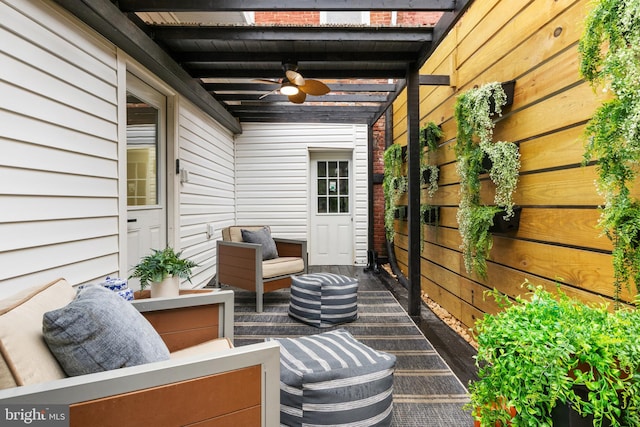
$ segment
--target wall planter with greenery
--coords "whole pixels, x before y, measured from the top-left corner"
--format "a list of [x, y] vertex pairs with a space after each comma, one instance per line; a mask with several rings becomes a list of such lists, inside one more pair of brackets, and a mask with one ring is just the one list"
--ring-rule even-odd
[[[493, 219], [496, 213], [505, 210], [504, 218], [508, 219], [514, 215], [512, 197], [518, 181], [520, 165], [520, 156], [518, 148], [514, 143], [502, 141], [492, 142], [494, 124], [490, 100], [493, 100], [495, 112], [500, 115], [506, 102], [506, 96], [501, 83], [494, 82], [470, 90], [458, 96], [455, 106], [454, 115], [457, 122], [457, 138], [455, 149], [457, 160], [457, 169], [460, 179], [460, 201], [457, 216], [462, 243], [461, 247], [467, 273], [476, 272], [481, 278], [486, 278], [486, 263], [493, 241], [489, 228], [493, 225]], [[483, 205], [480, 198], [481, 182], [480, 175], [485, 172], [487, 157], [491, 162], [489, 176], [496, 186], [494, 205]]]
[[633, 189], [640, 161], [640, 68], [640, 0], [601, 0], [596, 2], [586, 20], [583, 35], [578, 45], [581, 56], [580, 70], [583, 77], [596, 89], [608, 92], [613, 96], [598, 108], [586, 128], [588, 140], [585, 156], [585, 163], [595, 160], [599, 174], [597, 185], [605, 200], [599, 224], [613, 244], [613, 263], [615, 279], [615, 296], [618, 301], [621, 288], [625, 286], [630, 290], [631, 282], [635, 283], [635, 294], [640, 292], [640, 203]]
[[432, 164], [432, 154], [436, 152], [438, 148], [438, 143], [444, 134], [440, 127], [433, 122], [429, 122], [420, 128], [420, 161], [422, 184], [427, 186], [427, 192], [429, 197], [433, 197], [438, 188], [439, 170], [438, 166]]
[[640, 312], [634, 309], [609, 310], [605, 305], [589, 305], [570, 298], [559, 291], [554, 294], [526, 282], [530, 298], [518, 297], [513, 301], [496, 291], [489, 292], [505, 310], [493, 315], [487, 314], [477, 322], [473, 331], [478, 342], [477, 362], [479, 379], [469, 385], [471, 402], [469, 406], [480, 425], [486, 427], [498, 425], [529, 426], [566, 425], [552, 423], [552, 418], [568, 417], [561, 412], [566, 404], [591, 426], [640, 426], [640, 383], [638, 379], [640, 371]]
[[384, 164], [383, 190], [385, 198], [385, 215], [384, 219], [387, 241], [392, 243], [395, 236], [394, 221], [396, 217], [396, 207], [400, 198], [408, 190], [408, 182], [407, 177], [403, 175], [403, 148], [398, 144], [393, 144], [386, 149], [383, 156]]
[[518, 206], [513, 206], [513, 215], [508, 217], [506, 211], [502, 210], [498, 212], [494, 216], [493, 221], [493, 225], [489, 228], [489, 232], [493, 234], [509, 234], [517, 232], [519, 227], [520, 219], [522, 208]]
[[[438, 189], [439, 171], [438, 166], [433, 164], [432, 156], [438, 149], [438, 145], [440, 140], [444, 134], [441, 128], [435, 122], [428, 122], [420, 128], [420, 161], [422, 185], [426, 185], [427, 195], [429, 199], [433, 198]], [[427, 202], [420, 205], [420, 217], [423, 225], [432, 225], [437, 226], [439, 223], [439, 208]], [[420, 242], [422, 251], [424, 247], [424, 227], [421, 227], [421, 238]]]

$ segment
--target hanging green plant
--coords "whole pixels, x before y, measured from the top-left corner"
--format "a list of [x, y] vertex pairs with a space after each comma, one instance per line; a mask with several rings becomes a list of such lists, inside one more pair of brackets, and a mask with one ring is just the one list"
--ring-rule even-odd
[[[494, 124], [492, 114], [501, 115], [502, 109], [506, 102], [506, 95], [500, 83], [496, 82], [472, 89], [457, 97], [454, 114], [457, 124], [457, 138], [455, 149], [457, 160], [456, 168], [460, 179], [460, 201], [457, 217], [462, 242], [461, 246], [465, 267], [468, 273], [475, 272], [482, 278], [486, 278], [486, 263], [493, 241], [489, 228], [493, 225], [493, 219], [496, 213], [505, 210], [505, 220], [513, 216], [513, 194], [516, 188], [520, 169], [520, 157], [518, 147], [514, 143], [501, 141], [492, 142]], [[482, 161], [486, 158], [491, 160], [489, 175], [497, 188], [494, 200], [495, 206], [486, 206], [481, 203], [480, 195], [481, 185], [480, 175], [486, 171]]]
[[[436, 152], [438, 148], [438, 143], [444, 134], [441, 128], [433, 122], [428, 122], [427, 124], [421, 127], [419, 135], [420, 149], [420, 162], [421, 168], [420, 173], [422, 178], [422, 184], [427, 186], [427, 192], [429, 197], [433, 197], [438, 188], [439, 170], [438, 166], [430, 163], [432, 154]], [[426, 162], [425, 159], [425, 154], [426, 152]], [[425, 147], [428, 149], [425, 151]]]
[[603, 0], [596, 2], [586, 20], [584, 32], [579, 44], [581, 74], [596, 89], [611, 93], [612, 97], [598, 108], [585, 129], [588, 140], [585, 153], [585, 164], [595, 160], [598, 172], [597, 188], [605, 198], [599, 225], [613, 243], [613, 257], [615, 299], [618, 300], [623, 286], [630, 290], [633, 281], [637, 295], [640, 291], [640, 201], [631, 193], [640, 162], [640, 41], [640, 0]]
[[[427, 194], [429, 198], [433, 198], [438, 189], [439, 169], [437, 165], [431, 164], [431, 155], [437, 151], [439, 141], [444, 134], [441, 128], [435, 122], [428, 122], [420, 128], [419, 138], [420, 146], [420, 173], [422, 185], [426, 185]], [[428, 223], [438, 225], [439, 220], [437, 208], [429, 203], [424, 203], [420, 205], [420, 216], [422, 224], [421, 231], [420, 247], [421, 253], [424, 248], [424, 226]], [[435, 219], [429, 215], [424, 215], [428, 212], [435, 212]], [[429, 217], [429, 222], [426, 221]]]
[[400, 198], [408, 189], [408, 180], [402, 173], [403, 158], [402, 151], [402, 147], [398, 144], [393, 144], [384, 151], [383, 161], [384, 159], [384, 167], [383, 190], [385, 198], [385, 212], [384, 221], [387, 240], [393, 242], [395, 235], [395, 231], [394, 227], [396, 206]]

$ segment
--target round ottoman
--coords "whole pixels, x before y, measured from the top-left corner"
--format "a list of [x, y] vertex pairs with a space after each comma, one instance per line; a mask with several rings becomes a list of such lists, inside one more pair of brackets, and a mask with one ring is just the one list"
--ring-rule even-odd
[[342, 275], [330, 273], [312, 273], [292, 277], [292, 281], [290, 291], [291, 295], [289, 309], [289, 315], [294, 318], [310, 325], [321, 328], [327, 327], [356, 320], [358, 316], [357, 298], [358, 284], [357, 279]]
[[273, 339], [280, 344], [280, 412], [280, 424], [287, 426], [391, 426], [393, 406], [393, 378], [396, 360], [395, 355], [377, 351], [358, 341], [344, 329], [337, 329], [319, 334], [297, 338], [283, 338]]

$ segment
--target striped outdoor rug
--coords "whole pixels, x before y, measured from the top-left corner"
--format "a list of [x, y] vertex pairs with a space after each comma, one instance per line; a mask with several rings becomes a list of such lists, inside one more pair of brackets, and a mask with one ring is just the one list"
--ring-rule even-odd
[[289, 289], [265, 294], [264, 313], [255, 313], [255, 294], [235, 289], [235, 345], [239, 346], [262, 341], [267, 337], [296, 337], [315, 334], [340, 327], [346, 329], [358, 340], [375, 349], [391, 353], [397, 356], [396, 370], [394, 377], [394, 407], [393, 426], [440, 427], [471, 427], [473, 423], [470, 413], [462, 408], [469, 400], [466, 389], [416, 326], [401, 306], [375, 275], [365, 272], [360, 268], [353, 268], [348, 270], [350, 276], [359, 278], [358, 304], [359, 318], [353, 322], [329, 328], [320, 329], [306, 325], [288, 316]]

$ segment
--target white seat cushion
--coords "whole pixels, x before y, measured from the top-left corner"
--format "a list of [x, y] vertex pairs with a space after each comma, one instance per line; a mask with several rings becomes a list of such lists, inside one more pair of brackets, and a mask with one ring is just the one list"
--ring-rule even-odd
[[227, 349], [234, 348], [230, 341], [226, 338], [220, 338], [209, 341], [190, 347], [173, 352], [170, 354], [171, 359], [176, 359], [190, 356], [199, 355], [210, 354], [219, 351]]
[[304, 271], [304, 262], [302, 258], [294, 257], [281, 257], [263, 261], [262, 265], [263, 269], [263, 278], [267, 279], [268, 278], [299, 273]]

